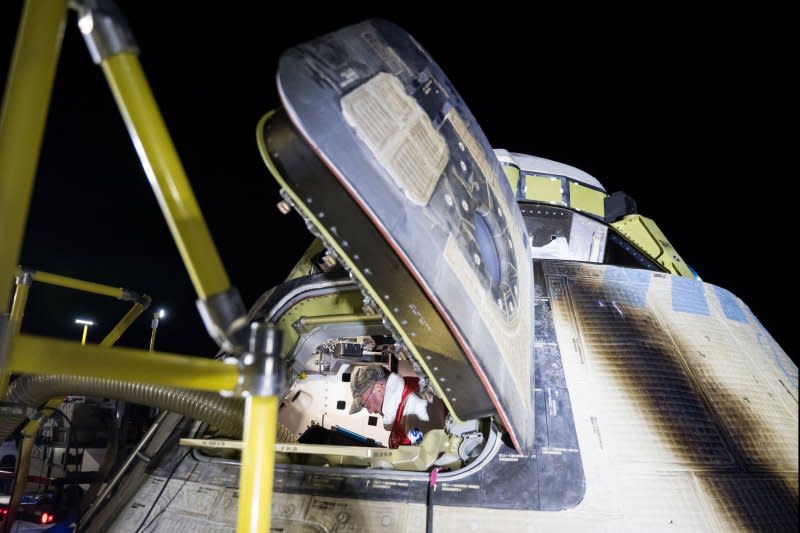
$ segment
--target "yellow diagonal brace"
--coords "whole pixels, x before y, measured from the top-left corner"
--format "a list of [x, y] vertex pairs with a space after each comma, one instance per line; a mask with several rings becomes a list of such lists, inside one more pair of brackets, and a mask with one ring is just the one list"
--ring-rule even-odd
[[0, 313], [7, 312], [11, 290], [11, 281], [16, 271], [50, 98], [61, 44], [66, 13], [67, 0], [29, 0], [24, 7], [0, 115]]
[[110, 286], [60, 275], [41, 271], [34, 272], [34, 280], [38, 282], [77, 290], [111, 297], [121, 299], [124, 294], [124, 289]]
[[233, 391], [238, 377], [238, 367], [210, 359], [159, 352], [151, 352], [135, 349], [94, 345], [81, 346], [77, 343], [23, 334], [16, 337], [11, 349], [8, 366], [11, 373], [42, 375], [53, 374], [111, 379], [171, 387], [208, 391]]
[[102, 346], [112, 346], [136, 319], [148, 306], [138, 302], [135, 302], [131, 309], [126, 314], [99, 344]]
[[119, 53], [104, 60], [101, 64], [143, 166], [198, 295], [202, 299], [225, 291], [230, 288], [230, 283], [176, 151], [140, 65], [138, 58], [133, 53]]

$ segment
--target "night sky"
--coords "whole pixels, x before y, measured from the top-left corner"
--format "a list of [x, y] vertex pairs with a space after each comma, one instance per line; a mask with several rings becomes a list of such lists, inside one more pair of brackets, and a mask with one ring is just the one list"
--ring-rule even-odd
[[[796, 68], [781, 23], [789, 15], [764, 8], [674, 6], [610, 6], [600, 2], [593, 8], [529, 6], [525, 14], [495, 7], [467, 13], [430, 4], [399, 9], [319, 10], [299, 1], [280, 5], [290, 15], [270, 15], [255, 3], [216, 3], [214, 8], [197, 8], [203, 3], [169, 2], [121, 2], [140, 43], [141, 59], [229, 275], [249, 306], [264, 291], [281, 281], [312, 240], [299, 216], [278, 214], [279, 189], [260, 160], [253, 132], [260, 116], [279, 105], [274, 79], [279, 54], [290, 46], [369, 17], [384, 17], [404, 27], [426, 48], [452, 80], [494, 146], [562, 161], [595, 175], [609, 191], [623, 190], [636, 199], [641, 213], [656, 220], [683, 258], [707, 281], [725, 287], [742, 298], [795, 361], [799, 345], [793, 333], [796, 273], [787, 256], [793, 251], [796, 204], [787, 189], [796, 174], [789, 152], [790, 110], [796, 107], [797, 86], [789, 79]], [[216, 352], [195, 310], [193, 289], [100, 70], [91, 61], [72, 14], [68, 22], [21, 259], [25, 266], [145, 292], [170, 313], [158, 332], [157, 349], [198, 355]], [[96, 342], [129, 307], [124, 303], [38, 285], [32, 291], [23, 331], [79, 339], [80, 330], [71, 323], [78, 314], [98, 321], [89, 338]], [[0, 2], [0, 83], [4, 85], [22, 1]], [[140, 319], [121, 340], [123, 345], [147, 347], [150, 318]]]

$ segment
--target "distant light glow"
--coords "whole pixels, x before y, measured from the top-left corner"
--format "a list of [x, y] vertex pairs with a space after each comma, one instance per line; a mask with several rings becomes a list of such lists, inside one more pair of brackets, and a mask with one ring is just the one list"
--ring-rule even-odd
[[91, 326], [93, 326], [94, 322], [90, 320], [81, 318], [78, 318], [74, 320], [76, 324]]
[[163, 319], [166, 315], [167, 314], [165, 309], [161, 308], [158, 312], [157, 314], [158, 318]]
[[93, 17], [91, 13], [87, 13], [80, 17], [78, 21], [78, 25], [80, 30], [84, 35], [89, 34], [93, 31], [94, 25], [94, 21]]

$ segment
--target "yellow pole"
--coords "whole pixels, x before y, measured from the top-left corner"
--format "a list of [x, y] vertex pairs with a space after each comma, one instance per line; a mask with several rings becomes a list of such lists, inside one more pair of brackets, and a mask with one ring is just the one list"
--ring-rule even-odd
[[140, 65], [138, 58], [132, 53], [119, 53], [104, 59], [101, 65], [144, 168], [198, 295], [202, 300], [230, 289], [230, 283], [176, 151]]
[[23, 10], [0, 115], [0, 313], [7, 312], [11, 293], [10, 281], [16, 271], [42, 139], [64, 28], [67, 0], [28, 0]]
[[[30, 276], [20, 270], [17, 274], [17, 281], [10, 316], [10, 326], [9, 333], [13, 336], [19, 334], [27, 302], [30, 286]], [[0, 360], [0, 399], [5, 397], [11, 373], [5, 366], [4, 362]]]
[[11, 310], [10, 318], [12, 323], [12, 330], [14, 335], [19, 334], [27, 302], [30, 286], [28, 280], [19, 278], [25, 274], [19, 274]]
[[20, 447], [15, 479], [11, 497], [7, 509], [7, 514], [4, 521], [4, 532], [9, 533], [16, 518], [16, 512], [19, 506], [27, 484], [27, 479], [30, 468], [30, 463], [34, 441], [39, 429], [40, 425], [38, 421], [30, 421], [23, 430], [23, 439]]
[[82, 336], [81, 345], [85, 345], [86, 343], [87, 334], [88, 330], [88, 324], [84, 324], [83, 327], [83, 332]]
[[241, 533], [260, 533], [270, 531], [271, 504], [274, 464], [274, 449], [276, 433], [277, 396], [250, 396], [246, 398], [242, 455], [239, 485], [239, 501], [237, 531]]
[[[12, 493], [12, 501], [16, 499], [17, 504], [8, 508], [16, 510], [23, 494], [30, 468], [30, 457], [31, 453], [30, 446], [38, 432], [44, 419], [29, 421], [23, 429], [24, 438], [15, 479], [14, 489]], [[144, 296], [142, 300], [146, 303], [135, 302], [133, 306], [120, 321], [106, 336], [100, 343], [100, 346], [109, 347], [115, 343], [122, 334], [149, 304], [149, 297]], [[29, 284], [18, 283], [14, 304], [12, 308], [12, 318], [14, 314], [14, 310], [18, 308], [18, 301], [23, 309], [27, 296]], [[56, 397], [49, 400], [41, 410], [47, 418], [63, 401], [64, 397]], [[84, 324], [84, 329], [82, 345], [85, 345], [86, 333], [88, 325]], [[20, 287], [25, 287], [24, 296], [18, 300], [20, 292]], [[14, 520], [13, 514], [8, 520], [8, 528]], [[19, 333], [18, 321], [13, 324], [17, 329], [16, 333]]]
[[149, 352], [153, 352], [154, 350], [154, 345], [156, 334], [157, 329], [155, 326], [151, 327], [151, 334], [149, 348]]
[[136, 319], [147, 307], [149, 304], [149, 296], [143, 296], [142, 301], [146, 302], [144, 303], [136, 302], [126, 314], [110, 332], [106, 336], [99, 344], [102, 346], [112, 346]]
[[159, 325], [159, 321], [165, 314], [165, 310], [161, 309], [153, 313], [153, 318], [151, 322], [151, 334], [149, 347], [149, 351], [152, 352], [154, 351], [154, 347], [156, 336], [157, 330]]
[[122, 299], [125, 294], [124, 289], [78, 279], [42, 271], [36, 271], [33, 275], [36, 282], [48, 284], [77, 290], [111, 297], [119, 299]]
[[16, 337], [9, 354], [7, 370], [12, 373], [27, 374], [55, 374], [112, 379], [172, 387], [216, 392], [235, 390], [239, 373], [237, 366], [206, 358], [140, 350], [91, 344], [80, 346], [73, 342], [21, 334]]

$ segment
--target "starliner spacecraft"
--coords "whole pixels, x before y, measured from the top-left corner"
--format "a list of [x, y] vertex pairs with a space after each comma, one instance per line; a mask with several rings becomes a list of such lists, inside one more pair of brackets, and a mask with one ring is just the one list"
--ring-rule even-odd
[[[150, 353], [150, 371], [136, 369], [135, 351], [57, 343], [52, 351], [121, 361], [118, 368], [34, 366], [29, 354], [48, 351], [42, 340], [18, 333], [11, 313], [0, 348], [0, 375], [7, 379], [0, 439], [18, 435], [35, 420], [52, 415], [63, 397], [111, 398], [162, 410], [130, 454], [97, 466], [102, 475], [63, 476], [56, 496], [73, 499], [43, 514], [57, 522], [67, 507], [80, 531], [260, 531], [319, 532], [610, 531], [796, 531], [798, 523], [798, 369], [743, 302], [731, 292], [700, 280], [652, 219], [638, 213], [635, 200], [621, 192], [610, 193], [598, 179], [574, 167], [543, 158], [494, 148], [442, 69], [410, 34], [387, 20], [368, 20], [288, 49], [280, 58], [276, 87], [283, 105], [257, 122], [254, 144], [281, 194], [279, 209], [304, 220], [314, 241], [289, 274], [247, 310], [226, 283], [215, 283], [194, 215], [183, 218], [171, 195], [185, 194], [156, 155], [164, 140], [148, 140], [148, 118], [132, 103], [141, 92], [122, 62], [135, 60], [135, 47], [123, 18], [105, 2], [77, 1], [81, 29], [97, 62], [102, 65], [183, 255], [198, 290], [198, 307], [221, 352], [202, 369], [173, 354]], [[382, 410], [353, 408], [358, 373], [376, 367], [412, 381], [431, 414], [414, 420], [414, 443], [394, 445]], [[19, 459], [4, 513], [16, 513], [19, 532], [32, 520], [25, 508], [27, 464]], [[108, 431], [105, 447], [115, 449], [119, 431]]]

